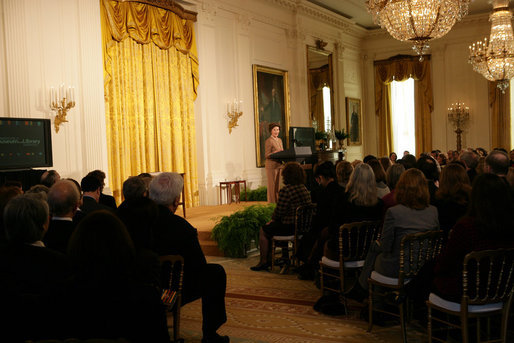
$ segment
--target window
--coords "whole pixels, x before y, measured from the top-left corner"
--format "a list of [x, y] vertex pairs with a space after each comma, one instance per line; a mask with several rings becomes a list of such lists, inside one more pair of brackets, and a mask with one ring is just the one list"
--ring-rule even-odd
[[415, 132], [414, 87], [414, 80], [410, 77], [408, 80], [400, 82], [394, 81], [391, 84], [391, 118], [392, 122], [393, 150], [401, 157], [403, 153], [406, 150], [415, 156]]
[[332, 126], [331, 117], [331, 104], [330, 89], [329, 87], [325, 85], [322, 90], [323, 94], [323, 103], [324, 121], [323, 126], [324, 124], [324, 131], [328, 131], [331, 130]]

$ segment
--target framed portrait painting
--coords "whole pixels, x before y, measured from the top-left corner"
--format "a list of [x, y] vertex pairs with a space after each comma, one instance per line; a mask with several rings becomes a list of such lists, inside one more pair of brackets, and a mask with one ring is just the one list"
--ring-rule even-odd
[[253, 80], [254, 102], [255, 129], [257, 160], [257, 167], [264, 167], [265, 161], [265, 149], [264, 147], [266, 139], [270, 137], [269, 126], [270, 123], [278, 123], [280, 126], [280, 132], [279, 136], [282, 140], [285, 150], [288, 143], [288, 138], [290, 111], [288, 80], [288, 72], [286, 71], [257, 65], [253, 65]]
[[347, 140], [348, 142], [348, 146], [362, 145], [362, 122], [361, 103], [360, 99], [346, 97], [346, 113], [347, 129], [349, 136]]

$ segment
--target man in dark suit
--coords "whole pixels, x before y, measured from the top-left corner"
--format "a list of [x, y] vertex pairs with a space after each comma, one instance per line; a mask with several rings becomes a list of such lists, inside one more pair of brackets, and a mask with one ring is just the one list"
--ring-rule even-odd
[[183, 305], [202, 297], [202, 309], [203, 321], [202, 326], [203, 336], [202, 343], [229, 343], [229, 336], [220, 336], [216, 331], [226, 320], [225, 302], [226, 276], [223, 266], [216, 264], [208, 264], [199, 244], [197, 230], [190, 225], [185, 219], [174, 214], [178, 206], [183, 186], [183, 179], [178, 173], [161, 173], [151, 181], [149, 191], [149, 197], [158, 204], [159, 210], [158, 220], [154, 228], [155, 250], [160, 256], [174, 254], [180, 254], [184, 259], [184, 272]]
[[66, 253], [68, 242], [75, 228], [73, 218], [79, 206], [80, 197], [76, 186], [70, 180], [60, 180], [51, 187], [48, 193], [48, 203], [50, 207], [50, 211], [52, 216], [48, 230], [43, 240], [47, 247], [61, 252]]
[[91, 175], [86, 175], [81, 181], [81, 186], [83, 193], [83, 202], [80, 208], [84, 216], [94, 211], [103, 210], [107, 210], [110, 212], [114, 212], [112, 208], [99, 203], [100, 196], [102, 184], [99, 179]]
[[103, 171], [99, 170], [95, 170], [90, 172], [89, 171], [88, 175], [96, 177], [100, 182], [101, 184], [100, 195], [98, 203], [109, 207], [115, 210], [116, 210], [117, 207], [115, 199], [113, 196], [104, 194], [103, 191], [105, 185], [105, 181], [106, 175]]

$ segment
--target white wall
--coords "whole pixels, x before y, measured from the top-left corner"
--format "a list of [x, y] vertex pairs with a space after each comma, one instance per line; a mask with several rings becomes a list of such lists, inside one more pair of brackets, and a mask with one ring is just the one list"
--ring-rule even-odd
[[[200, 200], [201, 205], [213, 205], [218, 203], [220, 181], [235, 179], [246, 179], [251, 189], [266, 183], [264, 169], [256, 166], [252, 65], [257, 64], [289, 71], [289, 81], [291, 117], [290, 126], [310, 126], [308, 111], [306, 45], [314, 46], [315, 39], [321, 39], [328, 43], [325, 49], [334, 53], [334, 59], [336, 128], [346, 128], [345, 96], [361, 98], [362, 58], [359, 51], [360, 41], [366, 32], [347, 19], [335, 15], [306, 1], [242, 0], [206, 1], [195, 1], [198, 20], [196, 27], [198, 50], [200, 61], [200, 88], [195, 110], [196, 115]], [[244, 101], [243, 114], [237, 127], [229, 134], [225, 115], [227, 103], [238, 97]], [[362, 158], [363, 147], [348, 148], [349, 159]]]
[[[464, 17], [463, 21], [456, 24], [450, 32], [442, 38], [431, 42], [432, 74], [434, 101], [434, 111], [432, 115], [432, 133], [433, 149], [439, 149], [443, 151], [450, 149], [456, 149], [456, 134], [447, 119], [447, 109], [451, 103], [464, 102], [470, 109], [471, 120], [469, 127], [462, 135], [462, 140], [463, 147], [482, 147], [489, 150], [491, 146], [490, 124], [488, 108], [488, 92], [486, 79], [472, 70], [472, 66], [468, 63], [469, 45], [489, 35], [490, 27], [487, 14]], [[374, 72], [373, 61], [385, 59], [400, 54], [412, 54], [410, 44], [397, 41], [391, 38], [384, 30], [371, 31], [363, 44], [363, 52], [366, 56], [364, 78], [366, 107], [374, 110]], [[377, 153], [378, 149], [378, 127], [375, 121], [369, 119], [365, 134], [368, 138], [365, 145], [368, 153]]]
[[76, 105], [68, 114], [69, 122], [62, 125], [58, 134], [52, 129], [52, 140], [54, 167], [64, 177], [70, 177], [80, 180], [89, 171], [95, 169], [107, 170], [105, 115], [103, 93], [103, 77], [99, 1], [81, 0], [1, 0], [0, 5], [1, 12], [0, 23], [1, 30], [0, 39], [0, 116], [18, 117], [53, 118], [54, 114], [48, 107], [48, 94], [51, 86], [58, 87], [61, 83], [74, 86], [76, 90]]

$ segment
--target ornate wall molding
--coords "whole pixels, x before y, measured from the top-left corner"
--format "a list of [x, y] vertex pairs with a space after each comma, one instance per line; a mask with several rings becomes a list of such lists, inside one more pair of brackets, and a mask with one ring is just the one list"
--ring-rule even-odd
[[189, 10], [185, 9], [173, 0], [115, 0], [121, 2], [137, 2], [147, 4], [153, 6], [162, 8], [170, 11], [176, 14], [182, 18], [188, 20], [196, 21], [197, 13]]

